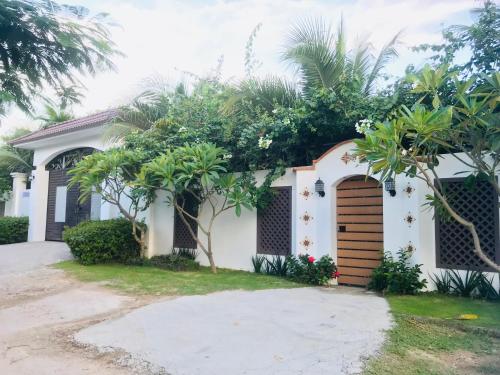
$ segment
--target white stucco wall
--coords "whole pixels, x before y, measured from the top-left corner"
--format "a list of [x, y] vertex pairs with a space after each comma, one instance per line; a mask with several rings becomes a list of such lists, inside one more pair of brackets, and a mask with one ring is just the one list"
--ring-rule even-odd
[[[251, 210], [243, 209], [239, 218], [232, 209], [222, 213], [215, 221], [212, 232], [212, 245], [215, 261], [218, 267], [248, 270], [252, 270], [251, 257], [256, 254], [257, 244], [257, 213], [256, 209]], [[149, 255], [157, 255], [170, 252], [173, 244], [174, 212], [173, 207], [166, 204], [164, 193], [159, 193], [155, 202], [149, 210], [150, 229], [149, 250]], [[272, 187], [287, 186], [292, 186], [292, 219], [295, 215], [295, 176], [292, 170], [288, 169], [285, 175], [273, 182]], [[209, 207], [203, 207], [201, 219], [206, 223], [210, 216]], [[255, 176], [258, 184], [263, 182], [267, 171], [258, 171]], [[204, 253], [199, 249], [199, 255], [198, 259], [202, 265], [208, 265], [208, 260]], [[292, 243], [296, 243], [293, 235], [295, 231], [292, 226]], [[202, 240], [206, 245], [206, 240], [199, 230]]]
[[[292, 186], [292, 253], [308, 253], [316, 257], [327, 254], [337, 259], [336, 186], [347, 178], [357, 175], [367, 175], [367, 166], [349, 157], [354, 146], [353, 142], [343, 142], [327, 152], [311, 166], [288, 169], [285, 175], [274, 182], [273, 186]], [[427, 279], [436, 272], [435, 235], [433, 212], [422, 205], [426, 202], [425, 196], [432, 191], [420, 180], [397, 176], [395, 198], [384, 191], [383, 199], [384, 229], [384, 249], [394, 254], [411, 243], [415, 248], [411, 261], [423, 265], [422, 269]], [[32, 173], [30, 205], [30, 218], [29, 241], [43, 241], [45, 237], [48, 185], [48, 173], [45, 169], [46, 163], [62, 152], [81, 147], [91, 147], [102, 150], [112, 147], [102, 138], [102, 129], [94, 128], [37, 141], [24, 147], [34, 149], [34, 164], [36, 168]], [[251, 257], [256, 254], [257, 240], [257, 210], [244, 210], [239, 218], [232, 210], [223, 214], [217, 219], [213, 231], [213, 247], [216, 264], [221, 267], [252, 270]], [[159, 192], [156, 200], [147, 211], [141, 215], [149, 226], [148, 256], [169, 253], [173, 245], [174, 209], [165, 203], [164, 193]], [[437, 169], [441, 178], [455, 177], [456, 173], [464, 170], [464, 165], [450, 157], [445, 157]], [[118, 216], [117, 208], [104, 202], [101, 207], [100, 219], [110, 219]], [[325, 183], [325, 198], [314, 193], [315, 182], [320, 177]], [[411, 214], [415, 220], [410, 226], [404, 219], [407, 214]], [[402, 191], [409, 184], [414, 190], [411, 196]], [[266, 171], [259, 171], [256, 176], [258, 181], [263, 181]], [[204, 265], [208, 264], [206, 257], [201, 251], [199, 259]], [[302, 218], [306, 211], [312, 219], [307, 224]]]
[[[365, 176], [367, 172], [367, 166], [359, 163], [355, 160], [342, 161], [342, 156], [351, 154], [354, 146], [352, 142], [341, 144], [326, 154], [311, 167], [296, 168], [297, 180], [297, 203], [298, 211], [296, 217], [297, 238], [296, 243], [299, 253], [308, 253], [316, 257], [324, 255], [331, 255], [333, 259], [337, 259], [336, 186], [347, 178], [355, 176]], [[404, 214], [410, 211], [414, 212], [417, 204], [415, 197], [409, 198], [400, 191], [407, 182], [404, 177], [397, 178], [397, 193], [395, 197], [391, 197], [388, 192], [384, 191], [383, 200], [384, 226], [384, 250], [396, 253], [399, 248], [407, 246], [410, 240], [414, 243], [417, 239], [417, 235], [403, 220]], [[314, 184], [319, 178], [325, 183], [325, 196], [321, 197], [314, 192], [315, 188]], [[301, 219], [306, 211], [314, 218], [307, 224]], [[312, 194], [307, 197], [303, 195], [306, 189]], [[312, 244], [307, 247], [303, 245], [308, 241]], [[378, 179], [375, 174], [373, 178]]]
[[[346, 178], [356, 175], [367, 175], [367, 164], [360, 164], [355, 160], [343, 161], [342, 156], [351, 154], [355, 143], [347, 142], [336, 147], [322, 156], [313, 166], [296, 168], [297, 203], [296, 228], [296, 244], [298, 253], [308, 253], [317, 257], [328, 253], [336, 260], [337, 227], [336, 222], [336, 186]], [[411, 258], [412, 264], [422, 264], [423, 275], [429, 282], [429, 288], [434, 288], [429, 277], [441, 271], [436, 268], [435, 233], [434, 211], [425, 206], [427, 194], [432, 194], [432, 190], [421, 180], [408, 178], [400, 174], [396, 179], [396, 196], [392, 197], [385, 190], [383, 196], [384, 252], [390, 252], [395, 256], [399, 249], [404, 248], [411, 243], [415, 248]], [[457, 177], [457, 173], [466, 170], [465, 166], [450, 155], [443, 157], [437, 170], [438, 175], [442, 178]], [[306, 199], [302, 193], [306, 188], [309, 192], [314, 193], [314, 183], [319, 178], [324, 181], [326, 195], [322, 198], [316, 194], [312, 194]], [[307, 225], [301, 218], [306, 211], [314, 218]], [[404, 219], [409, 213], [416, 220], [410, 225]], [[403, 190], [409, 185], [414, 189], [411, 195], [406, 194]], [[489, 274], [494, 277], [498, 289], [499, 283], [499, 275]], [[306, 238], [311, 244], [307, 249], [303, 244]], [[376, 175], [371, 176], [377, 180]]]

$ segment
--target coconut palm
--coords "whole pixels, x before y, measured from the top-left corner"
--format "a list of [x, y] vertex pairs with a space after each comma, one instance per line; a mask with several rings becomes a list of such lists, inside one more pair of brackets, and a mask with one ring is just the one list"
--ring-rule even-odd
[[343, 84], [349, 84], [356, 90], [368, 95], [373, 92], [375, 83], [380, 76], [383, 69], [388, 62], [397, 55], [396, 47], [400, 34], [396, 34], [381, 50], [376, 57], [371, 52], [373, 48], [369, 42], [360, 43], [354, 50], [349, 50], [346, 45], [346, 37], [343, 19], [341, 20], [335, 33], [330, 25], [321, 19], [305, 19], [293, 25], [289, 31], [287, 45], [282, 55], [282, 59], [292, 65], [299, 74], [301, 85], [305, 94], [316, 88], [327, 88], [334, 89]]

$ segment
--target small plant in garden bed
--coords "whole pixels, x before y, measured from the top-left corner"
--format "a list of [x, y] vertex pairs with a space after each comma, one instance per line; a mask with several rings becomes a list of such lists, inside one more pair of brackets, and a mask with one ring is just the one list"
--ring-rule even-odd
[[293, 281], [315, 285], [324, 285], [328, 283], [330, 279], [338, 277], [337, 267], [330, 256], [322, 256], [317, 262], [314, 257], [307, 254], [302, 255], [294, 256], [290, 256], [286, 259], [288, 260], [289, 276]]
[[489, 300], [500, 300], [500, 290], [496, 290], [494, 286], [494, 277], [488, 278], [483, 272], [472, 270], [467, 270], [463, 276], [458, 270], [447, 270], [443, 273], [435, 274], [431, 278], [436, 287], [438, 293], [457, 295], [463, 297], [481, 298]]
[[195, 271], [200, 268], [200, 264], [193, 259], [191, 254], [180, 253], [176, 252], [173, 252], [169, 254], [160, 255], [149, 258], [138, 258], [132, 259], [126, 262], [127, 265], [153, 267], [174, 271]]
[[252, 262], [255, 273], [264, 273], [275, 276], [286, 277], [297, 282], [315, 285], [324, 285], [328, 283], [330, 279], [338, 277], [337, 267], [330, 256], [322, 256], [317, 262], [314, 257], [306, 254], [295, 256], [291, 255], [286, 257], [276, 255], [270, 258], [260, 255], [252, 256]]
[[399, 294], [415, 294], [425, 287], [428, 282], [424, 279], [421, 280], [422, 270], [421, 272], [421, 265], [410, 266], [409, 263], [410, 254], [402, 249], [398, 253], [398, 258], [396, 261], [390, 253], [385, 253], [381, 263], [378, 267], [373, 270], [372, 278], [367, 288], [375, 291]]

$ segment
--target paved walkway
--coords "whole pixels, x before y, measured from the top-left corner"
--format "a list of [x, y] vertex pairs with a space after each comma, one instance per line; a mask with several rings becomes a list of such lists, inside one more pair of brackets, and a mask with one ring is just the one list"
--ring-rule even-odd
[[107, 350], [111, 348], [122, 349], [136, 357], [164, 368], [170, 375], [298, 375], [355, 374], [361, 371], [363, 358], [375, 354], [383, 342], [384, 332], [392, 325], [387, 302], [382, 298], [362, 292], [343, 292], [339, 289], [301, 288], [250, 292], [236, 291], [218, 293], [204, 296], [190, 296], [152, 304], [136, 310], [119, 319], [107, 321], [83, 330], [75, 335], [77, 341]]

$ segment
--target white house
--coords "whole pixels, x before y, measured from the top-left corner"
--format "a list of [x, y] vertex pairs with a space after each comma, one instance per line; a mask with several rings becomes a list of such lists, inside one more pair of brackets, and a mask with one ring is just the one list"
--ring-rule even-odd
[[[258, 253], [279, 255], [307, 253], [317, 257], [330, 254], [339, 266], [341, 283], [365, 285], [372, 270], [379, 262], [381, 251], [396, 253], [401, 249], [412, 253], [412, 262], [420, 264], [427, 278], [443, 268], [462, 269], [486, 269], [472, 252], [472, 241], [467, 231], [456, 223], [434, 219], [434, 212], [426, 206], [426, 195], [433, 193], [421, 180], [398, 176], [393, 191], [387, 191], [378, 183], [376, 175], [367, 177], [367, 166], [359, 163], [352, 154], [353, 142], [346, 141], [331, 148], [309, 166], [289, 168], [284, 175], [272, 184], [277, 193], [272, 203], [264, 210], [245, 211], [239, 218], [232, 212], [226, 212], [217, 221], [213, 232], [215, 260], [218, 266], [237, 269], [252, 270], [251, 257]], [[63, 228], [88, 219], [106, 219], [118, 216], [117, 210], [95, 197], [82, 205], [77, 203], [78, 192], [75, 188], [67, 190], [67, 170], [86, 153], [111, 147], [102, 139], [105, 126], [117, 115], [115, 110], [107, 111], [65, 122], [32, 133], [11, 142], [15, 147], [34, 150], [34, 170], [30, 176], [15, 175], [13, 198], [26, 194], [26, 179], [31, 181], [29, 205], [29, 241], [60, 240]], [[500, 262], [499, 207], [497, 194], [487, 183], [470, 192], [463, 183], [463, 164], [445, 155], [438, 168], [439, 175], [456, 197], [457, 209], [477, 224], [484, 249], [495, 261]], [[149, 227], [148, 250], [150, 256], [169, 252], [174, 247], [196, 247], [183, 224], [160, 195], [144, 216]], [[262, 180], [266, 174], [263, 170], [255, 177]], [[200, 255], [200, 262], [206, 262], [205, 257]], [[20, 207], [20, 201], [13, 206]]]

